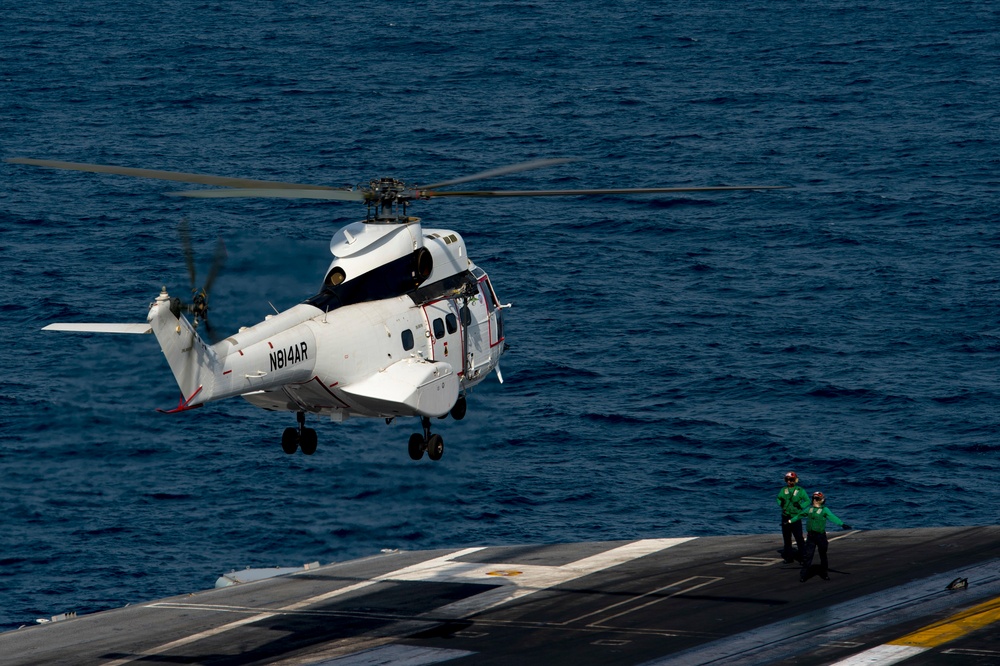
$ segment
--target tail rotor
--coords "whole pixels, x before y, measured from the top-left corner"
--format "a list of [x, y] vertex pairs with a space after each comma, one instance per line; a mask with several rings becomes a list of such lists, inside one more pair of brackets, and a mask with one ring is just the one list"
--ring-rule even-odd
[[219, 237], [207, 278], [201, 287], [197, 286], [197, 276], [188, 218], [184, 217], [179, 226], [179, 234], [190, 283], [192, 296], [190, 303], [181, 305], [182, 309], [193, 317], [193, 325], [196, 329], [200, 322], [204, 322], [206, 331], [211, 339], [215, 337], [213, 329], [208, 319], [210, 290], [224, 265], [228, 256], [223, 240]]

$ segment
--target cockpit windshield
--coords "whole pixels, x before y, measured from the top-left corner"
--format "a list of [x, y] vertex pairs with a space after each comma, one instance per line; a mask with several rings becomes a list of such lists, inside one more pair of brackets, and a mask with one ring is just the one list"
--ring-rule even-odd
[[398, 258], [350, 280], [340, 267], [333, 268], [328, 275], [321, 292], [304, 302], [326, 311], [357, 303], [371, 301], [403, 295], [417, 288], [426, 276], [421, 276], [415, 268], [418, 258], [418, 251], [413, 254]]

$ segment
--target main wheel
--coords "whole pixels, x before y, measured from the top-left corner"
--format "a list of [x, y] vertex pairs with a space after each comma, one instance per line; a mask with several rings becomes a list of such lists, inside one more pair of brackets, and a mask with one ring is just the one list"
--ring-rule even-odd
[[410, 436], [408, 444], [408, 453], [412, 460], [419, 460], [422, 458], [425, 448], [425, 444], [422, 435], [418, 433], [415, 433]]
[[309, 428], [302, 428], [300, 445], [303, 453], [310, 456], [316, 452], [318, 440], [316, 430]]
[[467, 402], [465, 396], [459, 396], [455, 404], [452, 408], [450, 413], [454, 420], [459, 421], [465, 417], [467, 410]]
[[299, 439], [298, 430], [295, 428], [286, 428], [283, 432], [281, 443], [283, 451], [287, 454], [294, 454], [299, 445]]
[[435, 461], [440, 460], [443, 454], [443, 438], [438, 434], [432, 434], [428, 440], [427, 445], [427, 450], [429, 458]]

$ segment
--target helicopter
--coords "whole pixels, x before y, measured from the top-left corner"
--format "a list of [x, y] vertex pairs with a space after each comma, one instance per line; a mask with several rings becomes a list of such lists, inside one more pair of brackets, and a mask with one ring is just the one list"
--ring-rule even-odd
[[169, 196], [197, 198], [265, 197], [363, 203], [368, 209], [365, 218], [336, 230], [329, 244], [333, 259], [315, 296], [211, 344], [197, 330], [203, 321], [208, 334], [208, 293], [226, 253], [221, 241], [205, 286], [197, 288], [186, 220], [182, 223], [181, 234], [193, 292], [190, 304], [170, 295], [165, 286], [149, 305], [145, 323], [52, 323], [41, 330], [93, 333], [154, 334], [182, 393], [177, 406], [163, 413], [184, 412], [221, 399], [241, 397], [261, 410], [295, 412], [297, 427], [285, 427], [280, 440], [284, 453], [314, 454], [318, 444], [317, 430], [306, 426], [306, 414], [324, 416], [337, 423], [353, 417], [382, 418], [388, 424], [398, 417], [419, 417], [422, 431], [411, 435], [406, 448], [411, 459], [442, 459], [444, 438], [430, 430], [433, 418], [463, 419], [467, 411], [467, 393], [493, 373], [502, 384], [500, 360], [509, 347], [504, 334], [504, 311], [511, 306], [501, 302], [486, 272], [472, 261], [461, 234], [450, 229], [424, 227], [420, 218], [407, 214], [413, 202], [450, 197], [514, 197], [616, 195], [780, 189], [784, 186], [651, 187], [561, 190], [441, 190], [445, 187], [575, 161], [571, 158], [536, 159], [419, 187], [385, 176], [354, 187], [337, 187], [19, 157], [6, 159], [8, 163], [208, 185], [215, 188], [165, 192]]

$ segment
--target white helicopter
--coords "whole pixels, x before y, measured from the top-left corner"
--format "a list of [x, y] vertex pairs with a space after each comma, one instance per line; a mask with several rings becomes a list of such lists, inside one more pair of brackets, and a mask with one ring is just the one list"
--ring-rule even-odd
[[[298, 427], [285, 428], [280, 443], [286, 454], [316, 452], [317, 432], [305, 426], [306, 413], [326, 416], [338, 423], [351, 417], [420, 418], [423, 431], [410, 436], [407, 450], [412, 459], [443, 457], [443, 437], [430, 431], [432, 417], [462, 419], [467, 410], [466, 393], [494, 371], [502, 384], [499, 361], [506, 348], [503, 324], [504, 309], [486, 273], [471, 260], [461, 235], [452, 230], [423, 227], [419, 218], [407, 215], [407, 207], [414, 201], [445, 197], [511, 197], [600, 195], [777, 189], [781, 186], [727, 186], [511, 191], [441, 191], [444, 187], [572, 161], [568, 159], [533, 160], [416, 188], [393, 178], [376, 179], [355, 189], [27, 158], [8, 158], [9, 163], [211, 185], [224, 187], [166, 193], [173, 196], [206, 198], [271, 197], [361, 202], [368, 206], [367, 217], [337, 231], [329, 244], [333, 259], [316, 296], [210, 345], [197, 332], [200, 320], [208, 324], [208, 291], [219, 267], [220, 251], [207, 281], [187, 305], [164, 288], [149, 306], [146, 324], [55, 323], [42, 330], [106, 333], [155, 334], [181, 391], [181, 400], [168, 414], [189, 410], [213, 401], [239, 396], [263, 410], [296, 412]], [[190, 276], [194, 284], [194, 268], [185, 224], [181, 229]]]

